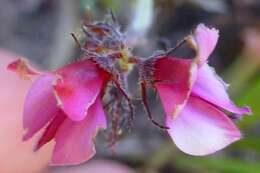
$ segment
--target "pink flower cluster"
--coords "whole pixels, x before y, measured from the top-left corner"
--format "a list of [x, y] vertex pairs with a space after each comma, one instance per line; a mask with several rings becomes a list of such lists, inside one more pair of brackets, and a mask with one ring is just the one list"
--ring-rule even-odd
[[155, 64], [156, 69], [154, 75], [155, 79], [160, 80], [166, 80], [177, 81], [171, 84], [163, 83], [158, 83], [155, 86], [159, 93], [166, 115], [166, 125], [169, 127], [168, 132], [174, 142], [183, 152], [194, 155], [207, 155], [223, 148], [231, 143], [240, 139], [241, 137], [241, 133], [234, 124], [231, 117], [225, 114], [224, 110], [236, 115], [251, 114], [250, 108], [246, 107], [240, 108], [236, 107], [227, 94], [227, 86], [224, 82], [207, 63], [207, 59], [214, 49], [218, 39], [218, 31], [215, 29], [210, 29], [202, 24], [197, 26], [194, 34], [189, 38], [191, 42], [196, 49], [197, 55], [194, 60], [189, 60], [172, 57], [164, 57]]
[[[170, 136], [179, 149], [186, 153], [193, 155], [205, 155], [210, 154], [225, 147], [231, 143], [240, 139], [242, 134], [232, 121], [232, 117], [224, 113], [224, 111], [232, 113], [236, 115], [251, 114], [250, 109], [246, 107], [240, 108], [236, 107], [227, 94], [227, 86], [215, 72], [207, 63], [207, 59], [214, 49], [218, 39], [218, 31], [199, 24], [192, 35], [188, 36], [186, 41], [196, 52], [196, 57], [192, 59], [184, 59], [167, 55], [161, 55], [148, 59], [132, 58], [130, 62], [138, 65], [140, 73], [140, 82], [144, 90], [150, 83], [158, 91], [165, 113], [165, 127]], [[102, 98], [108, 83], [116, 80], [114, 76], [113, 70], [109, 70], [99, 61], [94, 58], [89, 58], [90, 54], [87, 57], [53, 71], [43, 72], [39, 72], [30, 68], [23, 60], [17, 60], [9, 65], [9, 69], [19, 72], [20, 75], [28, 77], [38, 77], [34, 81], [27, 95], [24, 106], [23, 124], [26, 132], [23, 140], [27, 140], [42, 129], [44, 130], [35, 148], [38, 149], [51, 140], [55, 140], [55, 145], [51, 162], [53, 164], [75, 164], [80, 163], [89, 159], [95, 154], [95, 149], [93, 141], [98, 131], [107, 127], [107, 121], [102, 104]], [[114, 61], [122, 60], [121, 56]]]

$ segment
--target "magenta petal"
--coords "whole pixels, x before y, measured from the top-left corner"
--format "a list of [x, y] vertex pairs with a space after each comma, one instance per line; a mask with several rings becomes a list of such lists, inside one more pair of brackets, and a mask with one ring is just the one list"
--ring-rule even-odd
[[220, 111], [212, 105], [205, 101], [195, 96], [191, 96], [188, 101], [186, 105], [178, 117], [175, 119], [168, 115], [166, 119], [166, 125], [171, 128], [168, 132], [175, 143], [182, 151], [188, 154], [195, 155], [205, 155], [213, 153], [225, 147], [235, 141], [240, 140], [241, 136], [240, 132], [233, 123], [224, 113]]
[[97, 133], [100, 128], [106, 128], [106, 120], [104, 112], [102, 108], [101, 101], [98, 97], [94, 104], [92, 104], [88, 111], [88, 115], [86, 116], [84, 120], [76, 122], [71, 120], [67, 118], [60, 127], [55, 137], [56, 143], [52, 159], [52, 164], [56, 165], [77, 164], [84, 162], [91, 158], [95, 153], [95, 147], [93, 141]]
[[199, 62], [199, 66], [203, 65], [207, 60], [210, 54], [211, 54], [215, 47], [217, 43], [219, 35], [217, 30], [214, 28], [211, 29], [207, 27], [203, 24], [199, 24], [196, 29], [193, 38], [194, 36], [195, 43], [194, 43], [197, 50], [197, 57]]
[[60, 77], [54, 86], [61, 107], [67, 115], [70, 118], [75, 121], [79, 121], [83, 119], [87, 115], [87, 111], [89, 107], [93, 104], [101, 90], [104, 82], [104, 72], [100, 69], [92, 62], [88, 60], [81, 61], [68, 65], [61, 69], [56, 72]]
[[24, 137], [24, 140], [26, 140], [33, 136], [36, 132], [40, 130], [47, 122], [51, 120], [58, 110], [57, 103], [55, 97], [53, 93], [52, 83], [54, 79], [54, 76], [50, 74], [44, 74], [46, 75], [41, 75], [32, 85], [26, 97], [25, 103], [24, 106], [23, 125], [26, 130], [27, 128], [27, 131]]
[[181, 109], [185, 103], [191, 91], [191, 88], [196, 76], [197, 68], [196, 64], [190, 60], [184, 59], [179, 59], [170, 57], [159, 60], [155, 65], [155, 79], [161, 81], [155, 84], [155, 86], [158, 92], [165, 111], [175, 117]]
[[237, 114], [251, 114], [251, 112], [249, 108], [248, 107], [238, 108], [230, 99], [227, 93], [227, 84], [225, 84], [223, 80], [215, 73], [214, 69], [209, 66], [205, 63], [200, 69], [199, 67], [197, 79], [194, 85], [193, 86], [192, 93], [208, 101], [217, 106]]
[[57, 131], [62, 123], [63, 123], [67, 116], [66, 116], [62, 110], [59, 110], [53, 119], [48, 125], [41, 136], [38, 142], [37, 143], [35, 150], [37, 150], [39, 149], [44, 145], [50, 141], [55, 137]]

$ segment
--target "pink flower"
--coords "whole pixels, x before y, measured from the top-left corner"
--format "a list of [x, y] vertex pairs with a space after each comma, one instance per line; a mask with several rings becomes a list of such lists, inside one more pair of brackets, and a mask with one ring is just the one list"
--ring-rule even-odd
[[[96, 63], [88, 59], [85, 59], [65, 66], [54, 71], [48, 72], [37, 73], [28, 66], [19, 64], [24, 60], [18, 60], [9, 65], [8, 68], [28, 76], [34, 75], [38, 75], [38, 77], [33, 83], [27, 95], [24, 106], [23, 126], [27, 130], [23, 140], [28, 140], [37, 132], [42, 129], [44, 130], [36, 146], [36, 151], [45, 144], [52, 140], [56, 142], [53, 153], [51, 163], [54, 164], [75, 164], [80, 163], [89, 159], [95, 154], [95, 149], [93, 140], [100, 128], [106, 128], [106, 118], [102, 107], [101, 98], [104, 88], [110, 77], [109, 73], [100, 68]], [[15, 67], [21, 67], [20, 69]]]
[[155, 82], [154, 85], [158, 92], [166, 114], [166, 126], [168, 127], [167, 131], [174, 142], [183, 152], [193, 155], [205, 155], [213, 153], [240, 139], [241, 138], [241, 134], [231, 119], [231, 116], [225, 114], [223, 110], [225, 110], [236, 115], [251, 114], [250, 108], [246, 107], [240, 108], [236, 107], [229, 97], [226, 91], [227, 86], [209, 65], [206, 63], [207, 59], [214, 49], [218, 39], [218, 31], [215, 29], [209, 29], [201, 23], [196, 29], [194, 34], [188, 38], [188, 43], [196, 50], [197, 54], [195, 60], [177, 58], [168, 56], [160, 57], [154, 60], [154, 67], [153, 78]]

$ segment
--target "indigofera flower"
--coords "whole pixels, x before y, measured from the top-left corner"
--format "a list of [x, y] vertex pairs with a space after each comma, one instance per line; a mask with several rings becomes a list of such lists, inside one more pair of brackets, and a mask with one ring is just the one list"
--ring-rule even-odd
[[[127, 50], [127, 48], [123, 49], [123, 40], [116, 29], [108, 23], [100, 24], [86, 25], [85, 31], [87, 36], [93, 38], [86, 41], [90, 43], [98, 41], [98, 47], [103, 49], [99, 49], [92, 51], [86, 44], [81, 48], [85, 55], [80, 60], [64, 66], [53, 71], [41, 72], [30, 67], [25, 59], [19, 59], [9, 64], [8, 69], [17, 73], [20, 78], [27, 79], [35, 79], [28, 93], [24, 104], [23, 121], [23, 125], [26, 130], [23, 140], [28, 140], [35, 134], [43, 129], [43, 132], [36, 145], [35, 150], [39, 149], [44, 145], [52, 140], [56, 141], [55, 142], [51, 163], [54, 164], [78, 164], [91, 158], [95, 153], [95, 149], [93, 140], [99, 130], [107, 128], [107, 119], [104, 113], [102, 99], [106, 91], [117, 90], [124, 97], [120, 97], [120, 101], [116, 100], [118, 107], [110, 111], [112, 115], [123, 105], [129, 105], [124, 110], [132, 119], [133, 107], [125, 88], [123, 69], [127, 64], [123, 64], [117, 68], [114, 64], [120, 64], [118, 61]], [[119, 98], [115, 92], [109, 92], [112, 99]], [[116, 128], [112, 133], [117, 134], [120, 129]], [[74, 35], [73, 36], [74, 40], [79, 44]], [[113, 122], [117, 125], [121, 122]], [[112, 86], [107, 85], [112, 82]], [[115, 139], [111, 139], [113, 144]], [[118, 40], [115, 43], [113, 39]], [[115, 134], [113, 137], [118, 138]]]
[[[153, 69], [149, 77], [152, 81], [156, 81], [153, 85], [158, 92], [165, 112], [165, 125], [170, 136], [176, 145], [184, 152], [193, 155], [207, 155], [223, 148], [233, 142], [241, 139], [241, 133], [232, 121], [232, 116], [227, 115], [222, 111], [225, 110], [236, 115], [251, 114], [251, 110], [247, 107], [239, 108], [230, 100], [226, 90], [227, 86], [215, 72], [206, 62], [209, 56], [215, 48], [218, 38], [218, 30], [208, 28], [201, 23], [196, 29], [194, 34], [187, 37], [186, 42], [196, 51], [196, 55], [195, 59], [184, 59], [168, 56], [164, 56], [154, 57], [143, 62], [142, 63], [143, 68], [148, 70]], [[145, 79], [140, 79], [145, 83]]]
[[109, 79], [109, 74], [100, 68], [93, 62], [89, 60], [82, 60], [68, 65], [52, 72], [42, 72], [33, 83], [27, 95], [24, 106], [23, 126], [27, 130], [23, 140], [27, 140], [30, 138], [37, 132], [43, 128], [45, 129], [40, 138], [36, 146], [36, 150], [51, 140], [54, 139], [56, 143], [53, 153], [52, 160], [52, 164], [72, 164], [79, 163], [92, 157], [95, 152], [93, 140], [100, 128], [106, 128], [107, 124], [106, 119], [101, 102], [101, 93]]

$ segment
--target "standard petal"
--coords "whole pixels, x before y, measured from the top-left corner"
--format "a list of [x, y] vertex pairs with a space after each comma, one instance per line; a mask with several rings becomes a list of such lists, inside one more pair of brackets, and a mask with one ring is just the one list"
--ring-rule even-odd
[[106, 128], [106, 120], [104, 112], [102, 108], [101, 102], [100, 98], [97, 98], [94, 104], [92, 104], [88, 111], [88, 115], [86, 116], [84, 120], [77, 122], [71, 120], [67, 118], [58, 130], [55, 137], [56, 144], [54, 150], [52, 160], [52, 164], [56, 165], [77, 164], [81, 163], [91, 158], [95, 153], [95, 147], [93, 141], [97, 133], [100, 128]]
[[191, 88], [196, 76], [197, 70], [197, 66], [193, 61], [185, 59], [180, 59], [171, 57], [167, 57], [160, 60], [155, 64], [155, 80], [160, 81], [155, 84], [155, 86], [158, 92], [165, 111], [173, 117], [177, 115], [182, 108], [186, 101], [191, 91]]
[[170, 115], [166, 116], [166, 125], [171, 128], [167, 131], [176, 145], [184, 152], [188, 154], [195, 155], [204, 155], [211, 154], [225, 147], [235, 141], [240, 140], [241, 136], [240, 132], [233, 123], [231, 119], [229, 118], [222, 112], [209, 103], [195, 96], [190, 96], [189, 100], [182, 111], [178, 117], [174, 119]]
[[196, 60], [197, 58], [199, 66], [203, 65], [207, 60], [210, 54], [211, 54], [215, 47], [217, 43], [219, 35], [218, 30], [217, 30], [214, 28], [211, 29], [207, 27], [203, 24], [199, 24], [197, 27], [193, 36], [194, 41], [190, 44], [194, 44], [192, 46], [196, 49], [197, 53]]
[[227, 84], [225, 84], [223, 80], [215, 73], [214, 69], [209, 66], [205, 63], [198, 71], [198, 75], [195, 84], [194, 84], [192, 89], [192, 93], [208, 101], [217, 106], [227, 110], [236, 114], [251, 114], [251, 110], [247, 107], [239, 108], [231, 101], [227, 93]]
[[44, 74], [39, 77], [32, 85], [26, 97], [24, 105], [23, 125], [26, 130], [27, 128], [27, 131], [24, 137], [24, 140], [26, 140], [33, 136], [36, 132], [40, 130], [47, 122], [51, 120], [58, 110], [57, 104], [53, 91], [52, 83], [54, 79], [54, 76], [50, 74]]
[[55, 91], [61, 107], [68, 116], [71, 119], [75, 121], [79, 121], [83, 119], [87, 115], [87, 111], [89, 107], [93, 104], [101, 90], [105, 80], [107, 74], [99, 68], [98, 68], [96, 64], [88, 60], [79, 61], [64, 67], [55, 72], [59, 78], [54, 85]]

